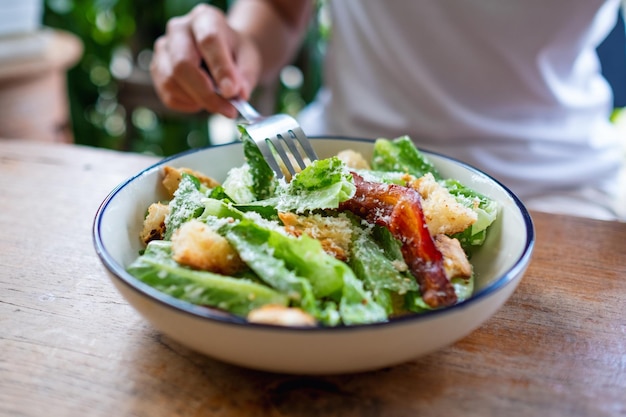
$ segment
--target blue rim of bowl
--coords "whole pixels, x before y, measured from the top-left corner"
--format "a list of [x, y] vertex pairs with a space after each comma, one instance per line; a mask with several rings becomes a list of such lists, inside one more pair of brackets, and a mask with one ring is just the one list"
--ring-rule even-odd
[[[475, 293], [469, 298], [455, 305], [441, 309], [406, 315], [390, 319], [389, 321], [354, 325], [342, 325], [331, 327], [287, 327], [268, 324], [252, 323], [229, 313], [193, 304], [168, 295], [142, 282], [127, 272], [124, 267], [114, 260], [105, 247], [100, 234], [102, 217], [109, 204], [119, 192], [139, 177], [160, 168], [169, 162], [191, 154], [219, 147], [242, 146], [240, 142], [235, 142], [188, 150], [162, 159], [126, 180], [113, 189], [99, 206], [93, 221], [92, 233], [93, 243], [97, 254], [103, 264], [115, 278], [137, 293], [153, 300], [168, 308], [200, 318], [206, 318], [226, 325], [241, 326], [252, 329], [269, 329], [286, 332], [335, 332], [356, 331], [380, 326], [403, 325], [411, 322], [428, 320], [468, 308], [488, 296], [504, 288], [526, 269], [531, 258], [535, 242], [535, 234], [533, 221], [527, 209], [521, 201], [510, 189], [494, 178], [480, 170], [454, 158], [419, 147], [420, 152], [452, 161], [475, 173], [488, 178], [504, 190], [514, 202], [522, 216], [526, 230], [526, 241], [522, 253], [510, 268], [497, 280]], [[372, 139], [338, 136], [331, 137], [310, 137], [314, 141], [336, 140], [373, 143]]]

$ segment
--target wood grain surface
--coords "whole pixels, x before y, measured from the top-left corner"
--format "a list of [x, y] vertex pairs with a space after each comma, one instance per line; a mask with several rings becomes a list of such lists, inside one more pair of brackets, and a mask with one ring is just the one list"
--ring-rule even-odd
[[254, 371], [231, 366], [193, 352], [157, 332], [130, 308], [110, 283], [93, 249], [90, 224], [101, 201], [122, 180], [155, 162], [156, 158], [77, 146], [0, 140], [0, 416], [475, 416], [626, 416], [626, 224], [539, 213], [533, 213], [538, 240], [532, 263], [516, 292], [498, 313], [470, 335], [449, 348], [398, 366], [369, 373], [315, 377], [281, 375]]

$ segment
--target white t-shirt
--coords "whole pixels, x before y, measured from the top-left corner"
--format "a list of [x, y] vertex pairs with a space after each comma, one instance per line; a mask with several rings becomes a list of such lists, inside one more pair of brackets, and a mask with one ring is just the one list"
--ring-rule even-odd
[[410, 135], [419, 147], [455, 157], [494, 176], [523, 198], [585, 186], [607, 189], [614, 187], [622, 155], [616, 130], [608, 121], [612, 103], [610, 87], [601, 75], [595, 49], [615, 24], [620, 0], [339, 0], [330, 2], [333, 20], [331, 41], [328, 46], [324, 75], [326, 85], [312, 105], [302, 113], [301, 122], [308, 136], [325, 134], [371, 138]]

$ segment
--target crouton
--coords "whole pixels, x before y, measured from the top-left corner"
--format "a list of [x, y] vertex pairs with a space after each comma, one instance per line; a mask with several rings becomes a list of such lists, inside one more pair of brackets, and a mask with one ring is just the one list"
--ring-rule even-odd
[[183, 224], [180, 228], [176, 230], [172, 236], [172, 245], [173, 259], [179, 263], [195, 269], [208, 271], [228, 276], [233, 275], [244, 268], [245, 265], [238, 254], [226, 239], [211, 229], [201, 221], [195, 219]]
[[187, 168], [175, 168], [170, 166], [166, 166], [163, 168], [164, 176], [162, 182], [163, 185], [171, 197], [177, 189], [181, 180], [183, 172], [192, 175], [209, 188], [214, 188], [220, 184], [219, 182], [197, 171]]
[[353, 150], [347, 149], [349, 150], [344, 150], [338, 153], [337, 156], [347, 167], [354, 169], [363, 169], [367, 170], [371, 169], [368, 161], [364, 158], [362, 154]]
[[143, 243], [146, 244], [153, 240], [157, 240], [162, 239], [165, 232], [165, 219], [169, 212], [169, 206], [161, 203], [154, 203], [149, 206], [148, 211], [143, 223], [143, 228], [140, 237]]
[[352, 230], [350, 221], [346, 216], [342, 215], [335, 217], [326, 217], [319, 214], [304, 216], [298, 215], [294, 213], [279, 213], [279, 217], [283, 223], [286, 231], [290, 234], [297, 237], [306, 234], [311, 237], [320, 241], [325, 252], [340, 260], [347, 261], [352, 235]]
[[446, 276], [450, 279], [455, 278], [470, 278], [472, 274], [472, 266], [468, 260], [466, 255], [458, 239], [451, 238], [443, 234], [435, 235], [434, 242], [436, 247], [441, 253], [443, 257], [443, 265]]
[[437, 182], [432, 174], [428, 173], [419, 178], [409, 182], [409, 186], [417, 190], [422, 198], [422, 208], [429, 231], [432, 237], [439, 234], [445, 234], [449, 235], [461, 232], [477, 221], [477, 215], [474, 211], [458, 202], [453, 195], [450, 194], [448, 190]]
[[247, 320], [253, 323], [259, 323], [293, 327], [293, 326], [298, 326], [311, 327], [316, 325], [316, 319], [308, 313], [299, 308], [280, 306], [282, 305], [267, 305], [252, 310], [248, 313]]

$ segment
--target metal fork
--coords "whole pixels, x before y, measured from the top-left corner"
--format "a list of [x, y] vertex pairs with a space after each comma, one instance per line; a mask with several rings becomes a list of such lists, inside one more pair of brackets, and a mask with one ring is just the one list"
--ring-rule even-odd
[[309, 162], [319, 159], [317, 155], [299, 124], [293, 117], [285, 114], [278, 114], [266, 117], [259, 114], [254, 107], [244, 100], [231, 98], [230, 103], [236, 108], [247, 123], [246, 128], [248, 134], [253, 139], [267, 163], [274, 172], [278, 178], [283, 178], [284, 174], [280, 162], [292, 176], [297, 172], [292, 163], [291, 155], [302, 170], [307, 167], [307, 158]]

